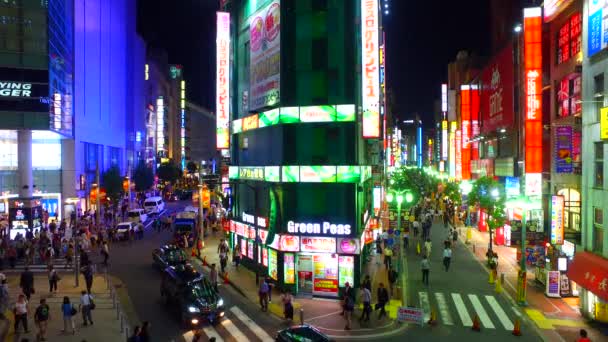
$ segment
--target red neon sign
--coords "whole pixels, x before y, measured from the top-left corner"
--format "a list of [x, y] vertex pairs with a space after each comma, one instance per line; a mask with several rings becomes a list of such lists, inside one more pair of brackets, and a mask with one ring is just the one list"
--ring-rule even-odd
[[526, 139], [525, 144], [525, 173], [542, 173], [542, 135], [543, 131], [542, 124], [542, 52], [541, 48], [542, 32], [542, 20], [540, 7], [524, 9], [524, 67], [525, 83], [524, 87], [525, 91], [525, 135]]
[[[480, 134], [479, 116], [480, 110], [480, 91], [478, 85], [471, 85], [471, 133], [473, 138], [476, 137]], [[471, 160], [479, 160], [479, 146], [478, 142], [472, 143], [471, 156]]]
[[470, 166], [471, 154], [470, 143], [471, 135], [471, 91], [469, 85], [462, 85], [460, 93], [461, 97], [461, 129], [462, 133], [461, 140], [461, 161], [462, 179], [467, 180], [471, 178]]

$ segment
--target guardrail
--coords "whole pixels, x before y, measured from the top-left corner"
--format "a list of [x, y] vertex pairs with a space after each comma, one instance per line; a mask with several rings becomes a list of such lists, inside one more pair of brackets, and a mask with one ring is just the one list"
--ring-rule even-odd
[[107, 268], [105, 268], [103, 272], [107, 288], [110, 292], [112, 300], [112, 305], [116, 312], [116, 319], [120, 321], [120, 332], [126, 342], [129, 339], [132, 328], [130, 322], [129, 324], [128, 318], [123, 309], [117, 294], [116, 289], [113, 285], [112, 287], [112, 282], [108, 274]]

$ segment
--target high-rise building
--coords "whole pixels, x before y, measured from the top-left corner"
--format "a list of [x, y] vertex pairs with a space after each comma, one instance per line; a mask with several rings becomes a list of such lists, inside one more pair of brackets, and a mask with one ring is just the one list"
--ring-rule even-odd
[[380, 105], [379, 48], [382, 39], [379, 30], [379, 9], [377, 0], [335, 2], [304, 0], [230, 1], [224, 11], [218, 13], [217, 66], [217, 148], [230, 151], [230, 184], [233, 200], [230, 243], [242, 256], [243, 264], [293, 292], [336, 298], [344, 283], [359, 284], [360, 273], [372, 236], [369, 225], [372, 220], [372, 164], [381, 165], [382, 130]]

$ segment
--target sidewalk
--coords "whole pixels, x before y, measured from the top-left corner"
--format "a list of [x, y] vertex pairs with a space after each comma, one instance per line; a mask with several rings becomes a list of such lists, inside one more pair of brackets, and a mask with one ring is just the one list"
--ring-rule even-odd
[[[103, 276], [95, 275], [92, 288], [92, 295], [97, 308], [92, 313], [94, 325], [84, 326], [80, 310], [74, 318], [76, 329], [76, 334], [62, 334], [63, 322], [61, 307], [64, 295], [69, 297], [71, 303], [77, 308], [80, 302], [80, 293], [85, 287], [84, 277], [80, 276], [79, 281], [79, 287], [74, 286], [74, 275], [62, 273], [58, 286], [57, 294], [50, 294], [48, 290], [48, 277], [44, 275], [35, 275], [34, 288], [37, 292], [31, 296], [28, 307], [28, 322], [29, 334], [19, 333], [15, 335], [13, 328], [14, 317], [12, 312], [6, 314], [10, 321], [10, 330], [6, 341], [18, 341], [22, 338], [28, 338], [34, 342], [37, 331], [34, 321], [33, 315], [39, 303], [41, 298], [45, 298], [50, 308], [50, 319], [47, 331], [47, 341], [87, 342], [104, 341], [122, 341], [126, 339], [125, 333], [121, 331], [120, 321], [117, 320], [117, 313], [114, 307], [111, 293]], [[15, 301], [20, 292], [19, 283], [19, 275], [10, 273], [7, 277], [11, 304]]]
[[[567, 341], [576, 340], [580, 329], [586, 329], [592, 341], [599, 341], [608, 338], [604, 334], [581, 315], [579, 309], [576, 305], [576, 301], [571, 298], [552, 298], [545, 296], [543, 286], [535, 280], [534, 270], [527, 268], [527, 298], [528, 306], [523, 310], [549, 340], [561, 339]], [[505, 278], [504, 290], [511, 298], [515, 298], [517, 292], [516, 288], [519, 265], [517, 258], [517, 248], [493, 245], [494, 252], [498, 254], [498, 275], [504, 274]], [[468, 248], [485, 267], [486, 261], [486, 253], [488, 249], [489, 233], [479, 231], [473, 227], [472, 236]], [[459, 226], [461, 240], [466, 241], [466, 230], [465, 226]]]
[[[341, 315], [342, 309], [338, 300], [296, 297], [293, 302], [294, 308], [294, 324], [300, 324], [300, 310], [303, 310], [305, 323], [310, 323], [332, 335], [355, 335], [368, 334], [373, 331], [390, 328], [394, 329], [396, 325], [393, 319], [384, 318], [380, 321], [376, 320], [377, 312], [373, 313], [373, 318], [369, 322], [359, 323], [360, 311], [356, 310], [353, 316], [352, 328], [349, 332], [344, 331], [345, 321]], [[242, 266], [237, 269], [230, 261], [226, 269], [228, 276], [229, 285], [244, 296], [257, 305], [258, 301], [258, 285], [256, 285], [255, 273]], [[367, 273], [372, 280], [372, 289], [376, 290], [378, 282], [383, 282], [388, 289], [388, 281], [386, 269], [380, 260], [373, 256], [362, 274], [362, 280]], [[208, 236], [205, 240], [205, 248], [202, 256], [210, 266], [213, 262], [219, 266], [219, 255], [217, 251], [221, 233], [216, 236]], [[283, 307], [280, 301], [281, 295], [277, 288], [273, 286], [271, 300], [268, 311], [279, 319], [283, 319]], [[401, 302], [391, 301], [390, 305], [387, 305], [387, 312], [395, 318], [397, 308]], [[193, 258], [192, 262], [203, 266], [203, 261]], [[375, 291], [372, 292], [374, 297], [373, 304], [375, 301]]]

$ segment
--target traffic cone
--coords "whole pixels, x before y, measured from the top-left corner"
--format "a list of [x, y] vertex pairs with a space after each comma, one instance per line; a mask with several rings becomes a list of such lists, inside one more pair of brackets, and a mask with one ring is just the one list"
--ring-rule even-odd
[[229, 281], [228, 274], [226, 271], [224, 274], [223, 281], [224, 279], [224, 284], [229, 284]]
[[497, 277], [496, 279], [495, 292], [498, 293], [502, 293], [503, 291], [502, 285], [500, 280], [501, 279]]
[[437, 316], [435, 308], [432, 308], [431, 310], [430, 317], [427, 323], [430, 325], [436, 325], [437, 323]]
[[421, 248], [419, 240], [417, 243], [416, 251], [419, 256], [421, 253]]
[[518, 319], [516, 319], [514, 325], [514, 327], [512, 333], [515, 336], [520, 336], [522, 335], [521, 331], [520, 320]]
[[494, 284], [495, 282], [494, 272], [492, 269], [489, 274], [489, 281], [488, 279], [489, 284]]
[[474, 317], [473, 321], [472, 330], [479, 332], [480, 332], [481, 328], [480, 325], [480, 321], [478, 316], [477, 313]]

